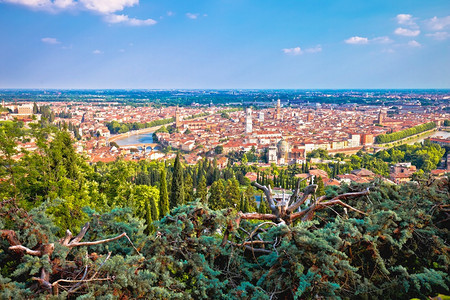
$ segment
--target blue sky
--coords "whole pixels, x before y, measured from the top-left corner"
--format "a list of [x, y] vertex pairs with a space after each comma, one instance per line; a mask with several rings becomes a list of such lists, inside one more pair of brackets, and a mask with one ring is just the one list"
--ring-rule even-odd
[[232, 0], [0, 0], [0, 88], [133, 88], [156, 89], [181, 88], [287, 88], [311, 89], [330, 88], [450, 88], [450, 1], [396, 0]]

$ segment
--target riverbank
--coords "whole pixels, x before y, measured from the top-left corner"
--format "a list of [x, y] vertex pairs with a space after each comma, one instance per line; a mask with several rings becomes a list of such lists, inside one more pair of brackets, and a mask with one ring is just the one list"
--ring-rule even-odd
[[148, 128], [146, 128], [138, 130], [130, 131], [125, 133], [112, 136], [108, 139], [108, 141], [109, 143], [118, 141], [119, 140], [124, 139], [131, 136], [136, 135], [152, 133], [156, 131], [163, 126], [170, 126], [174, 124], [173, 122], [164, 125], [160, 125]]

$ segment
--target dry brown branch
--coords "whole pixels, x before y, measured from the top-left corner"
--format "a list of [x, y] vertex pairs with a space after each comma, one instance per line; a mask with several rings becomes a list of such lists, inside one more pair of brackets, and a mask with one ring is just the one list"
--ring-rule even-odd
[[296, 210], [306, 201], [308, 197], [316, 192], [318, 186], [315, 184], [314, 184], [307, 186], [304, 190], [304, 192], [301, 198], [297, 200], [291, 205], [288, 207], [287, 211], [290, 213], [294, 212]]
[[127, 236], [127, 235], [124, 231], [124, 233], [112, 238], [101, 240], [89, 242], [79, 242], [75, 243], [71, 242], [69, 245], [70, 248], [82, 246], [86, 246], [97, 245], [107, 243], [112, 241], [117, 240], [125, 236]]
[[23, 253], [34, 256], [42, 256], [42, 251], [38, 250], [32, 250], [22, 245], [16, 245], [14, 246], [10, 246], [9, 249], [19, 253]]
[[240, 215], [240, 219], [249, 219], [266, 220], [270, 220], [274, 221], [278, 218], [275, 215], [271, 214], [253, 213], [241, 213]]

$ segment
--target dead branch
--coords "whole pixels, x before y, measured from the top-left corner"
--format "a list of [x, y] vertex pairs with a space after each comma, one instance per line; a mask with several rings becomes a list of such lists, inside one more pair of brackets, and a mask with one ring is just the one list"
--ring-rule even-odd
[[239, 219], [246, 219], [251, 220], [249, 219], [266, 220], [270, 220], [274, 221], [278, 218], [275, 215], [271, 214], [253, 213], [241, 213], [239, 217], [241, 218]]
[[271, 195], [271, 191], [270, 184], [267, 188], [267, 186], [264, 186], [256, 182], [252, 182], [252, 185], [261, 190], [265, 193], [266, 199], [269, 205], [269, 206], [273, 213], [274, 214], [278, 217], [278, 210], [273, 199]]
[[9, 249], [19, 253], [23, 253], [34, 256], [41, 256], [43, 255], [42, 251], [38, 250], [32, 250], [22, 245], [17, 245], [13, 246], [10, 246]]
[[326, 199], [326, 196], [319, 197], [315, 203], [303, 211], [290, 215], [290, 220], [293, 221], [299, 218], [302, 218], [302, 221], [312, 220], [314, 216], [316, 211], [323, 209], [330, 206], [336, 205], [340, 205], [344, 207], [365, 215], [367, 214], [341, 201], [340, 199], [345, 199], [347, 198], [360, 196], [369, 194], [369, 187], [365, 190], [360, 192], [354, 192], [342, 194], [337, 196], [326, 202], [322, 202]]
[[73, 247], [86, 246], [97, 245], [107, 243], [112, 241], [117, 240], [123, 237], [127, 236], [127, 235], [124, 231], [124, 233], [112, 238], [101, 240], [89, 242], [80, 242], [75, 243], [71, 242], [68, 247], [73, 248]]
[[297, 201], [296, 200], [299, 195], [300, 187], [300, 183], [310, 178], [312, 176], [310, 175], [302, 179], [298, 180], [297, 184], [296, 189], [295, 189], [293, 194], [289, 200], [289, 204], [295, 202], [293, 201]]
[[306, 201], [308, 197], [316, 192], [318, 186], [316, 184], [312, 184], [312, 185], [307, 186], [304, 190], [302, 197], [299, 199], [298, 200], [294, 199], [295, 202], [290, 206], [288, 207], [287, 211], [290, 213], [294, 212], [296, 210]]

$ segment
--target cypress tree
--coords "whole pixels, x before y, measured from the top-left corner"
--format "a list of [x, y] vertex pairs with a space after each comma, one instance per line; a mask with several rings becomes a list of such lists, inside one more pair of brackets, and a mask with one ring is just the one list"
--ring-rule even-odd
[[321, 176], [318, 176], [317, 181], [316, 179], [316, 184], [318, 185], [316, 193], [316, 196], [321, 196], [325, 195], [324, 184], [323, 180]]
[[263, 196], [262, 193], [260, 199], [259, 212], [264, 214], [266, 213], [270, 213], [270, 211], [267, 205], [266, 201]]
[[39, 109], [36, 103], [37, 102], [34, 102], [33, 107], [33, 114], [37, 114], [39, 111]]
[[241, 212], [245, 212], [244, 209], [244, 200], [245, 202], [244, 198], [246, 198], [242, 195], [241, 194], [240, 200], [239, 209]]
[[181, 204], [184, 203], [184, 191], [183, 168], [180, 159], [180, 153], [177, 153], [176, 159], [175, 159], [171, 190], [170, 199], [170, 207], [172, 208], [176, 207]]
[[149, 234], [153, 231], [153, 224], [152, 213], [149, 202], [148, 201], [145, 203], [146, 211], [146, 222], [147, 226], [145, 230], [146, 233]]
[[163, 217], [169, 214], [169, 203], [167, 187], [166, 178], [166, 173], [165, 168], [162, 168], [160, 174], [161, 174], [160, 185], [160, 189], [159, 208], [160, 216]]
[[224, 194], [224, 186], [222, 178], [221, 180], [216, 181], [211, 185], [210, 192], [210, 196], [208, 202], [210, 208], [215, 210], [220, 209], [227, 207], [227, 204], [223, 196]]
[[245, 212], [250, 212], [249, 199], [246, 199], [248, 198], [243, 196], [242, 199], [243, 197], [243, 207], [242, 211]]
[[207, 193], [206, 178], [203, 176], [201, 176], [196, 192], [196, 198], [200, 198], [202, 203], [206, 204], [207, 202]]
[[158, 220], [159, 218], [159, 211], [158, 207], [156, 203], [155, 195], [152, 195], [147, 203], [149, 202], [150, 205], [151, 215], [152, 220]]

